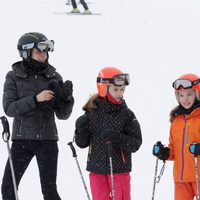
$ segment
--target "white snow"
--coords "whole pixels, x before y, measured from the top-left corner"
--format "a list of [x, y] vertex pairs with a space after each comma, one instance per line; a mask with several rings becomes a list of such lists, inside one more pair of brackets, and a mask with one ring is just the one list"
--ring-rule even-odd
[[[69, 120], [65, 121], [57, 121], [60, 139], [59, 144], [60, 152], [58, 166], [58, 190], [62, 199], [82, 200], [87, 199], [75, 161], [67, 144], [73, 138], [74, 124], [77, 117], [83, 113], [81, 108], [91, 94], [96, 93], [96, 77], [100, 69], [106, 66], [115, 66], [130, 74], [131, 78], [131, 85], [127, 87], [125, 98], [128, 105], [135, 113], [141, 125], [143, 138], [143, 143], [141, 149], [133, 155], [132, 188], [132, 199], [141, 200], [151, 199], [153, 186], [154, 172], [156, 159], [152, 155], [152, 146], [157, 140], [161, 140], [164, 144], [168, 145], [169, 127], [169, 112], [176, 104], [174, 92], [171, 86], [172, 82], [182, 74], [190, 72], [199, 74], [200, 62], [200, 30], [199, 26], [200, 18], [200, 1], [196, 0], [106, 0], [91, 0], [90, 8], [92, 12], [101, 13], [101, 15], [87, 16], [71, 16], [63, 14], [54, 14], [54, 12], [71, 11], [71, 6], [65, 6], [65, 0], [34, 0], [30, 1], [24, 0], [2, 0], [0, 8], [0, 34], [1, 44], [0, 53], [1, 57], [0, 96], [2, 96], [5, 75], [11, 68], [12, 63], [20, 59], [16, 47], [18, 38], [26, 32], [36, 31], [44, 33], [50, 39], [55, 39], [55, 51], [50, 54], [50, 62], [62, 75], [64, 80], [69, 79], [74, 82], [74, 96], [76, 101], [73, 112]], [[19, 189], [19, 200], [42, 200], [38, 170], [34, 158], [23, 177]], [[155, 199], [173, 199], [173, 191], [172, 162], [167, 162], [164, 174], [156, 188]], [[88, 173], [85, 169], [87, 154], [87, 149], [82, 150], [76, 147], [79, 161], [89, 190]], [[1, 139], [0, 144], [0, 179], [2, 179], [7, 153], [6, 145]], [[4, 115], [1, 105], [0, 114]], [[13, 121], [9, 117], [10, 126]], [[162, 164], [160, 160], [159, 164], [160, 168]]]

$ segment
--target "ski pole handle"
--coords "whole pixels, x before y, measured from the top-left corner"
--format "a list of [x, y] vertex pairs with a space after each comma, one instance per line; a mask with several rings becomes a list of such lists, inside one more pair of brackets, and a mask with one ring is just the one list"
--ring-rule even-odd
[[8, 142], [10, 138], [9, 124], [7, 118], [5, 116], [1, 116], [3, 117], [0, 117], [1, 123], [2, 121], [3, 128], [2, 137], [5, 142]]
[[112, 141], [107, 141], [106, 143], [108, 150], [108, 156], [111, 157], [112, 157]]
[[74, 147], [72, 142], [69, 142], [68, 144], [70, 147], [72, 151], [73, 157], [77, 157], [76, 151]]

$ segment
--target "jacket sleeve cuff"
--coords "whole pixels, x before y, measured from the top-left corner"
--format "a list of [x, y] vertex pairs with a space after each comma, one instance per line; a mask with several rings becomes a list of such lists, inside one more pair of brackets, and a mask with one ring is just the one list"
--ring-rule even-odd
[[40, 104], [39, 103], [37, 100], [36, 94], [35, 96], [34, 94], [33, 98], [36, 105]]

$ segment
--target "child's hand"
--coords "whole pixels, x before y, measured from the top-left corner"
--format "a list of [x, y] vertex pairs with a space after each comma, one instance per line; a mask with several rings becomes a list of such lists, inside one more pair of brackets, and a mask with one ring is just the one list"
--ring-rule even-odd
[[200, 143], [195, 142], [193, 143], [189, 146], [189, 151], [193, 154], [195, 155], [193, 156], [199, 156], [200, 154]]
[[117, 141], [120, 142], [121, 141], [120, 136], [120, 131], [118, 131], [110, 129], [104, 129], [102, 132], [102, 136], [105, 142], [109, 142], [107, 141], [113, 142]]
[[155, 144], [154, 143], [153, 150], [153, 155], [157, 157], [161, 160], [167, 160], [169, 156], [169, 151], [171, 150], [167, 147], [163, 147], [165, 146], [159, 141]]
[[89, 120], [87, 115], [85, 114], [81, 116], [76, 120], [75, 124], [76, 130], [76, 134], [78, 134], [87, 133], [89, 128]]

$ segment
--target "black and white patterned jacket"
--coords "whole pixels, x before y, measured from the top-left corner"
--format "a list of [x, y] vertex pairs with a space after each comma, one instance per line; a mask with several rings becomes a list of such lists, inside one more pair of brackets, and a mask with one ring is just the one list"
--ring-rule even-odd
[[75, 130], [75, 141], [78, 146], [82, 148], [89, 147], [87, 165], [87, 170], [94, 173], [106, 174], [110, 174], [109, 160], [107, 146], [104, 141], [102, 137], [102, 130], [107, 129], [119, 130], [122, 135], [126, 138], [126, 143], [122, 145], [119, 149], [113, 148], [112, 156], [113, 162], [113, 173], [123, 173], [130, 172], [132, 168], [131, 153], [136, 152], [140, 147], [142, 143], [142, 139], [140, 126], [134, 114], [127, 106], [125, 102], [121, 104], [115, 104], [105, 99], [101, 100], [97, 98], [94, 102], [97, 108], [90, 111], [86, 111], [85, 114], [88, 118], [88, 122], [89, 126], [87, 133], [77, 134], [77, 130]]

